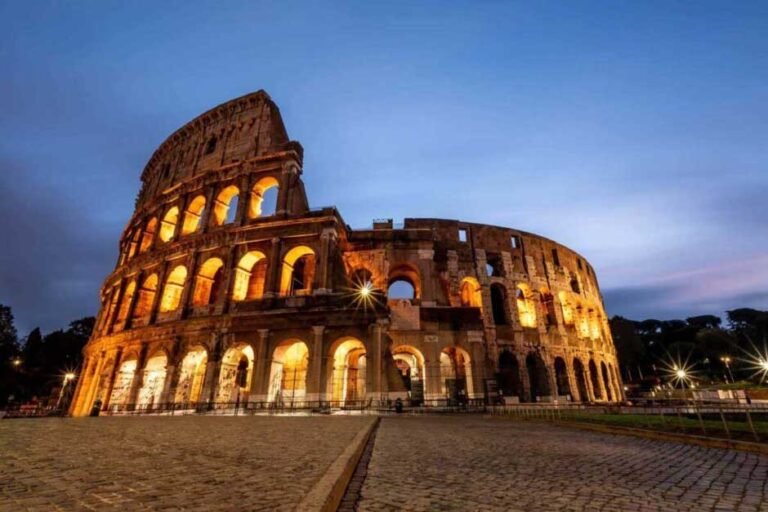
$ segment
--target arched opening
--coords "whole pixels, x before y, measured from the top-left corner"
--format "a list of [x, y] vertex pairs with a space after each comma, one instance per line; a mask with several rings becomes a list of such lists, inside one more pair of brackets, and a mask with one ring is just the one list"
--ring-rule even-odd
[[129, 260], [135, 256], [139, 250], [140, 242], [142, 235], [141, 229], [137, 228], [130, 237], [130, 241], [127, 259]]
[[248, 216], [251, 219], [274, 214], [276, 210], [277, 196], [279, 184], [276, 178], [272, 177], [266, 177], [259, 180], [253, 187], [251, 191], [251, 196], [249, 205]]
[[194, 233], [198, 230], [205, 206], [206, 200], [203, 195], [198, 195], [190, 202], [185, 213], [181, 234], [186, 235]]
[[365, 345], [357, 339], [346, 339], [340, 343], [333, 352], [333, 371], [330, 385], [332, 401], [339, 406], [354, 406], [356, 402], [360, 402], [366, 399], [366, 375], [367, 361]]
[[144, 374], [141, 388], [138, 395], [137, 401], [138, 407], [150, 409], [161, 402], [166, 375], [167, 358], [164, 353], [158, 353], [147, 360], [144, 370]]
[[406, 300], [413, 301], [420, 298], [420, 277], [417, 270], [408, 265], [397, 265], [390, 272], [387, 287], [387, 298], [391, 301], [399, 301]]
[[133, 280], [126, 286], [115, 323], [115, 328], [122, 328], [127, 317], [136, 287], [136, 281]]
[[219, 403], [235, 403], [246, 401], [251, 387], [251, 382], [254, 358], [254, 353], [251, 345], [239, 345], [226, 351], [222, 359], [217, 396], [215, 401]]
[[460, 289], [461, 305], [464, 307], [476, 307], [482, 309], [482, 290], [478, 280], [472, 277], [467, 277], [462, 280]]
[[202, 391], [204, 383], [207, 363], [207, 352], [205, 348], [198, 346], [189, 350], [182, 361], [179, 378], [175, 392], [174, 403], [179, 404], [194, 404], [202, 401]]
[[561, 309], [563, 317], [563, 323], [566, 325], [574, 325], [574, 314], [572, 306], [565, 292], [561, 291], [558, 295], [560, 301]]
[[534, 328], [537, 326], [537, 320], [536, 313], [530, 288], [524, 284], [518, 284], [516, 291], [516, 304], [518, 312], [518, 316], [520, 323], [523, 327]]
[[443, 395], [452, 403], [465, 403], [469, 397], [474, 396], [471, 362], [469, 355], [466, 351], [458, 347], [450, 347], [443, 350], [440, 355], [440, 372]]
[[605, 388], [608, 401], [613, 401], [612, 385], [609, 376], [607, 368], [605, 363], [601, 361], [601, 370], [603, 378], [603, 381]]
[[268, 401], [280, 404], [302, 402], [306, 399], [306, 382], [308, 366], [308, 346], [300, 340], [289, 340], [283, 342], [275, 348], [272, 359]]
[[119, 286], [115, 285], [117, 286], [113, 286], [109, 295], [110, 298], [109, 303], [103, 318], [103, 325], [105, 329], [109, 329], [114, 326], [110, 323], [115, 310], [118, 306], [119, 296]]
[[243, 256], [235, 269], [234, 284], [232, 295], [233, 300], [238, 301], [257, 300], [263, 297], [267, 268], [267, 260], [264, 254], [258, 251], [250, 251]]
[[529, 353], [526, 359], [526, 367], [528, 372], [530, 391], [530, 398], [533, 403], [539, 401], [544, 397], [548, 397], [552, 394], [550, 389], [549, 376], [546, 366], [540, 354], [536, 353]]
[[590, 401], [587, 386], [585, 371], [584, 367], [582, 363], [578, 358], [574, 358], [573, 363], [574, 373], [578, 390], [580, 400], [583, 402], [587, 402]]
[[508, 324], [507, 307], [507, 299], [506, 290], [502, 284], [495, 283], [491, 285], [490, 290], [491, 302], [494, 324], [499, 325], [504, 325]]
[[147, 221], [142, 237], [139, 252], [141, 253], [145, 252], [150, 249], [154, 241], [156, 235], [157, 225], [158, 222], [156, 217], [153, 217]]
[[522, 389], [520, 378], [519, 363], [517, 358], [513, 353], [508, 350], [503, 350], [499, 355], [499, 362], [498, 385], [502, 396], [507, 397], [520, 397]]
[[214, 225], [218, 226], [234, 222], [237, 209], [239, 190], [236, 186], [230, 185], [222, 190], [215, 199], [213, 209], [213, 219]]
[[599, 377], [597, 367], [594, 360], [590, 359], [589, 364], [589, 369], [590, 379], [592, 386], [592, 390], [594, 397], [598, 400], [602, 399], [602, 395], [600, 386], [599, 381]]
[[130, 391], [137, 367], [137, 358], [131, 358], [123, 361], [121, 364], [117, 374], [116, 374], [109, 402], [110, 406], [120, 407], [126, 405], [129, 399]]
[[539, 293], [542, 310], [547, 326], [553, 326], [557, 324], [557, 320], [555, 308], [554, 297], [548, 290], [542, 289]]
[[175, 311], [179, 307], [183, 290], [187, 275], [187, 271], [186, 267], [182, 265], [177, 265], [168, 276], [164, 288], [160, 306], [160, 312], [166, 312]]
[[424, 388], [425, 381], [424, 366], [424, 358], [420, 351], [413, 347], [405, 345], [401, 345], [392, 349], [392, 356], [399, 375], [411, 401], [412, 405], [417, 405], [423, 401], [425, 391]]
[[150, 316], [157, 291], [158, 285], [158, 275], [153, 273], [144, 279], [140, 288], [133, 314], [133, 318], [142, 318]]
[[288, 251], [283, 259], [281, 283], [280, 293], [282, 296], [297, 295], [307, 295], [311, 293], [315, 270], [315, 255], [313, 250], [306, 246], [297, 246]]
[[208, 259], [201, 265], [195, 281], [195, 286], [193, 294], [193, 306], [201, 306], [215, 304], [218, 298], [222, 284], [224, 274], [223, 269], [223, 262], [220, 258], [214, 257]]
[[557, 356], [554, 361], [554, 365], [556, 381], [558, 396], [565, 397], [571, 394], [568, 376], [567, 367], [565, 360]]
[[179, 208], [176, 206], [172, 206], [166, 213], [161, 223], [159, 236], [162, 242], [168, 242], [173, 239], [178, 221], [179, 213]]

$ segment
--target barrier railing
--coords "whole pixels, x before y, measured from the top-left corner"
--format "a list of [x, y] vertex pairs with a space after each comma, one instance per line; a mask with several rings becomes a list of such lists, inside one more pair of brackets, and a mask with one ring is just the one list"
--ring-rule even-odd
[[488, 412], [493, 415], [505, 416], [520, 420], [533, 420], [557, 422], [582, 422], [629, 428], [636, 428], [757, 442], [768, 442], [768, 404], [748, 404], [674, 400], [668, 401], [658, 400], [651, 404], [636, 405], [588, 404], [562, 403], [505, 405], [488, 406]]

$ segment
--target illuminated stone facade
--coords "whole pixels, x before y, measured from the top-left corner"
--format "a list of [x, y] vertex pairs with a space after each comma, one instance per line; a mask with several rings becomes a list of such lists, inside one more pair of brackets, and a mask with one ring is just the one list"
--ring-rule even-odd
[[288, 138], [278, 107], [263, 90], [222, 104], [181, 127], [156, 150], [143, 172], [135, 212], [122, 235], [118, 264], [101, 289], [102, 304], [93, 336], [84, 351], [85, 359], [71, 414], [86, 415], [98, 399], [104, 411], [165, 408], [200, 409], [227, 407], [374, 407], [397, 398], [430, 406], [503, 396], [505, 401], [617, 401], [623, 397], [617, 362], [594, 270], [582, 256], [551, 240], [519, 230], [443, 219], [406, 219], [402, 227], [388, 220], [374, 222], [372, 229], [352, 230], [334, 207], [310, 209], [302, 180], [303, 147]]

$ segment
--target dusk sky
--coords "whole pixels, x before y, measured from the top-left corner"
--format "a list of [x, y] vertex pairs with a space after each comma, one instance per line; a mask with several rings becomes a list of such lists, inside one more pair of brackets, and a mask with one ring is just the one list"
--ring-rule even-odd
[[209, 108], [246, 93], [264, 88], [279, 106], [290, 136], [305, 147], [304, 178], [312, 206], [336, 205], [349, 225], [366, 228], [374, 218], [443, 217], [513, 227], [547, 236], [583, 254], [595, 266], [609, 315], [667, 319], [748, 307], [768, 310], [768, 2], [389, 2], [309, 3], [287, 2], [53, 2], [0, 0], [0, 303], [12, 306], [21, 336], [37, 325], [46, 332], [98, 311], [98, 289], [117, 261], [118, 238], [133, 210], [141, 170], [156, 147], [178, 127]]

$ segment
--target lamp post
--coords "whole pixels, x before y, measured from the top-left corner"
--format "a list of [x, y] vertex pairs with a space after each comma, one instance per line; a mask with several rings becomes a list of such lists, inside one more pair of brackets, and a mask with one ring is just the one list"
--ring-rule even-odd
[[729, 376], [732, 383], [736, 382], [735, 381], [730, 368], [731, 357], [726, 355], [727, 356], [722, 356], [720, 359], [725, 365]]
[[56, 409], [59, 409], [67, 384], [71, 381], [75, 379], [76, 375], [73, 373], [69, 372], [64, 375], [62, 385], [56, 405]]

